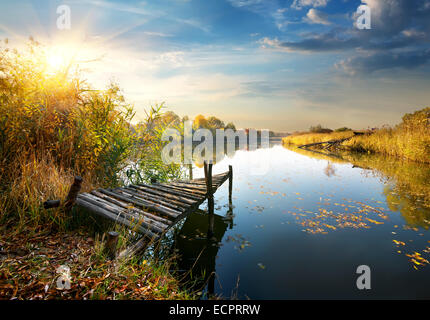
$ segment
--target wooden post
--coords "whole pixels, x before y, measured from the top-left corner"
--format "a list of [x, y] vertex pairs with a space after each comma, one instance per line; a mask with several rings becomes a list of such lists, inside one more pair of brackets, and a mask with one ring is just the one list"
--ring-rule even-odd
[[152, 184], [153, 184], [157, 183], [157, 179], [155, 177], [151, 177], [150, 182]]
[[229, 204], [231, 207], [232, 197], [233, 181], [233, 169], [231, 165], [229, 165]]
[[83, 179], [79, 176], [74, 176], [74, 181], [69, 191], [68, 195], [64, 204], [66, 214], [70, 212], [75, 202], [79, 192], [81, 188], [81, 186]]
[[105, 247], [105, 251], [109, 259], [111, 260], [115, 259], [117, 254], [116, 250], [119, 236], [119, 233], [114, 231], [110, 231], [109, 233], [108, 231], [107, 238]]
[[189, 180], [193, 180], [193, 171], [192, 164], [189, 164]]
[[205, 160], [204, 165], [205, 171], [206, 189], [207, 187], [208, 206], [208, 216], [209, 221], [208, 234], [207, 233], [208, 238], [212, 238], [214, 234], [214, 202], [212, 184], [212, 163], [207, 164]]
[[59, 200], [48, 200], [43, 203], [44, 209], [56, 208], [60, 206], [61, 201]]

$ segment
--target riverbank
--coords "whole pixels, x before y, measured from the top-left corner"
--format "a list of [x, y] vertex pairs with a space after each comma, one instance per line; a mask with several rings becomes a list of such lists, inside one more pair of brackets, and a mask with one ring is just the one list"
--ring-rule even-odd
[[[371, 153], [382, 154], [408, 160], [425, 163], [430, 163], [430, 108], [426, 108], [410, 114], [405, 114], [402, 119], [401, 123], [393, 127], [385, 127], [367, 132], [367, 134], [355, 136], [353, 131], [325, 133], [302, 133], [290, 136], [283, 139], [283, 144], [299, 146], [314, 143], [351, 138], [339, 144], [337, 148], [344, 151], [350, 151], [362, 153]], [[312, 148], [322, 148], [322, 146], [315, 146]]]
[[[3, 226], [0, 230], [0, 299], [46, 300], [55, 299], [107, 299], [111, 300], [126, 299], [158, 299], [173, 299], [177, 300], [192, 299], [193, 296], [179, 287], [178, 282], [168, 271], [174, 259], [167, 261], [146, 260], [142, 261], [133, 260], [122, 262], [108, 260], [103, 253], [103, 243], [99, 237], [90, 236], [87, 230], [81, 228], [72, 232], [52, 232], [44, 228], [27, 228], [18, 231]], [[61, 276], [58, 272], [61, 265], [70, 269], [69, 279], [70, 287], [59, 285], [57, 280]]]
[[[132, 126], [135, 111], [133, 105], [127, 102], [118, 85], [110, 83], [105, 90], [96, 90], [87, 83], [78, 65], [70, 65], [67, 69], [46, 73], [46, 49], [35, 41], [30, 41], [28, 48], [18, 51], [6, 46], [0, 48], [0, 68], [2, 72], [0, 94], [0, 299], [190, 299], [193, 295], [183, 291], [170, 268], [174, 254], [161, 261], [154, 257], [113, 263], [103, 255], [104, 233], [113, 230], [120, 231], [115, 224], [108, 224], [77, 211], [67, 215], [61, 208], [46, 209], [41, 205], [45, 200], [65, 199], [75, 175], [83, 177], [82, 192], [104, 187], [118, 187], [128, 181], [135, 183], [147, 182], [154, 178], [161, 182], [184, 177], [184, 172], [179, 165], [162, 163], [161, 151], [165, 143], [161, 138], [162, 133], [169, 123], [167, 115], [163, 113], [162, 105], [157, 105], [149, 109], [144, 120]], [[55, 270], [63, 265], [71, 269], [71, 288], [65, 290], [57, 289], [56, 282], [59, 276]], [[123, 231], [120, 236], [118, 249], [136, 239]], [[130, 162], [137, 164], [130, 168]]]

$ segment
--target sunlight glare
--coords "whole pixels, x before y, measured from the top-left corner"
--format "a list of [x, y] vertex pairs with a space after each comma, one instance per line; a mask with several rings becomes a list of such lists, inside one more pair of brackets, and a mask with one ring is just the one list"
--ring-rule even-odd
[[77, 50], [71, 46], [53, 46], [47, 50], [46, 56], [46, 60], [47, 66], [50, 72], [54, 73], [62, 70], [67, 68], [74, 61]]

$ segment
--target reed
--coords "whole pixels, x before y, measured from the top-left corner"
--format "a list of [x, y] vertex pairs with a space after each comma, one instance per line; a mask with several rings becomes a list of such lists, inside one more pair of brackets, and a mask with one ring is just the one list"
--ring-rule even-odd
[[0, 46], [0, 220], [14, 219], [21, 224], [31, 223], [38, 224], [49, 223], [63, 227], [66, 221], [59, 211], [42, 209], [40, 204], [47, 199], [63, 199], [75, 174], [84, 178], [83, 191], [98, 187], [113, 187], [123, 184], [126, 178], [124, 173], [132, 162], [150, 163], [150, 165], [140, 165], [136, 174], [146, 179], [151, 175], [152, 171], [169, 173], [159, 179], [182, 175], [177, 165], [163, 165], [160, 155], [163, 142], [161, 136], [165, 123], [157, 120], [162, 116], [162, 106], [151, 107], [144, 122], [132, 126], [134, 112], [133, 106], [127, 102], [118, 85], [112, 83], [104, 90], [96, 90], [86, 83], [78, 65], [70, 65], [53, 73], [47, 66], [45, 48], [32, 40], [26, 50], [20, 51]]
[[344, 150], [358, 152], [382, 154], [408, 160], [425, 163], [430, 163], [430, 108], [425, 108], [412, 113], [404, 115], [401, 123], [393, 127], [387, 126], [367, 132], [363, 135], [354, 136], [353, 131], [325, 133], [302, 133], [289, 136], [283, 139], [284, 145], [293, 145], [297, 146], [307, 144], [340, 139], [352, 137], [352, 138], [342, 143], [340, 148]]
[[401, 123], [394, 127], [388, 127], [382, 128], [370, 135], [360, 136], [355, 137], [344, 143], [344, 147], [349, 150], [354, 151], [383, 154], [413, 161], [426, 163], [430, 163], [430, 108], [426, 108], [410, 114], [405, 115]]
[[294, 145], [298, 146], [308, 144], [326, 141], [335, 140], [352, 137], [354, 135], [353, 131], [346, 131], [344, 132], [318, 133], [304, 133], [294, 134], [283, 138], [283, 144], [288, 145]]

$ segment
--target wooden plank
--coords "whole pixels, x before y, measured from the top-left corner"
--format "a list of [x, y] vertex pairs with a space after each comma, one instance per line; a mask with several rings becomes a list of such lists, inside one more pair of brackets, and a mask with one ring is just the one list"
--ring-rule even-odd
[[200, 197], [205, 197], [206, 195], [206, 191], [202, 191], [201, 189], [187, 189], [186, 187], [182, 187], [169, 184], [155, 184], [158, 186], [165, 187], [171, 189], [176, 190], [180, 192], [185, 192], [185, 193]]
[[167, 192], [163, 191], [156, 190], [149, 188], [148, 188], [144, 185], [133, 185], [130, 187], [135, 187], [145, 192], [157, 195], [170, 199], [176, 200], [189, 205], [193, 205], [195, 202], [195, 200], [190, 199], [179, 196], [173, 195]]
[[164, 191], [168, 193], [190, 199], [195, 200], [200, 200], [201, 198], [201, 197], [183, 192], [178, 191], [163, 187], [155, 185], [148, 185], [145, 187], [161, 191]]
[[104, 199], [109, 202], [111, 202], [120, 206], [124, 208], [132, 211], [137, 213], [138, 214], [144, 215], [152, 219], [167, 225], [170, 225], [172, 222], [169, 220], [155, 215], [144, 211], [140, 209], [133, 206], [131, 206], [127, 203], [116, 199], [95, 190], [90, 193], [93, 194], [100, 198]]
[[170, 207], [179, 211], [183, 212], [187, 210], [189, 206], [189, 204], [185, 204], [178, 201], [172, 200], [167, 200], [164, 198], [151, 194], [146, 193], [138, 189], [131, 186], [130, 187], [126, 187], [123, 189], [136, 192], [138, 195], [148, 201], [152, 202], [156, 204], [162, 204], [162, 205]]
[[146, 228], [151, 230], [156, 233], [162, 233], [168, 226], [160, 223], [160, 222], [155, 221], [143, 216], [135, 215], [134, 216], [128, 213], [122, 208], [119, 209], [122, 211], [119, 211], [112, 206], [106, 205], [105, 200], [98, 198], [93, 195], [87, 194], [82, 194], [84, 200], [95, 205], [101, 206], [102, 208], [120, 216], [124, 217], [129, 220], [132, 224], [137, 225], [144, 225]]
[[205, 192], [206, 192], [206, 187], [187, 182], [171, 182], [170, 185], [182, 187], [185, 187], [189, 189], [195, 190], [199, 190]]
[[142, 200], [133, 199], [120, 193], [103, 189], [98, 190], [104, 194], [109, 195], [113, 197], [139, 206], [143, 208], [149, 208], [152, 210], [156, 211], [174, 219], [179, 215], [181, 214], [181, 212], [175, 211], [172, 209], [166, 210], [162, 208], [151, 205], [146, 202], [140, 201]]
[[128, 191], [119, 188], [117, 189], [111, 190], [104, 192], [111, 192], [113, 197], [122, 197], [126, 201], [132, 202], [134, 204], [142, 207], [143, 208], [150, 209], [159, 213], [166, 215], [170, 218], [175, 218], [183, 212], [170, 208], [164, 206], [159, 204], [155, 204], [133, 194]]
[[176, 214], [181, 214], [187, 210], [189, 206], [186, 208], [178, 207], [180, 208], [172, 208], [163, 204], [158, 203], [151, 200], [148, 200], [144, 198], [144, 196], [135, 189], [133, 188], [123, 188], [115, 190], [117, 191], [127, 195], [136, 199], [150, 203], [154, 206], [158, 208], [163, 208], [163, 210], [167, 210], [169, 211], [173, 210]]
[[[114, 213], [119, 211], [122, 214], [132, 222], [138, 221], [138, 223], [142, 222], [148, 226], [149, 228], [151, 224], [152, 225], [161, 230], [153, 230], [157, 232], [161, 232], [169, 226], [169, 224], [163, 223], [145, 214], [141, 214], [135, 211], [133, 207], [131, 208], [125, 208], [116, 206]], [[93, 200], [105, 205], [113, 205], [113, 204], [101, 198], [91, 194], [85, 194]]]
[[76, 204], [93, 212], [105, 218], [107, 218], [119, 223], [123, 224], [127, 226], [131, 229], [135, 229], [139, 232], [147, 235], [152, 238], [157, 238], [158, 236], [149, 230], [139, 225], [132, 224], [129, 220], [119, 215], [114, 214], [111, 212], [103, 209], [98, 206], [91, 203], [85, 200], [79, 195], [76, 200]]

